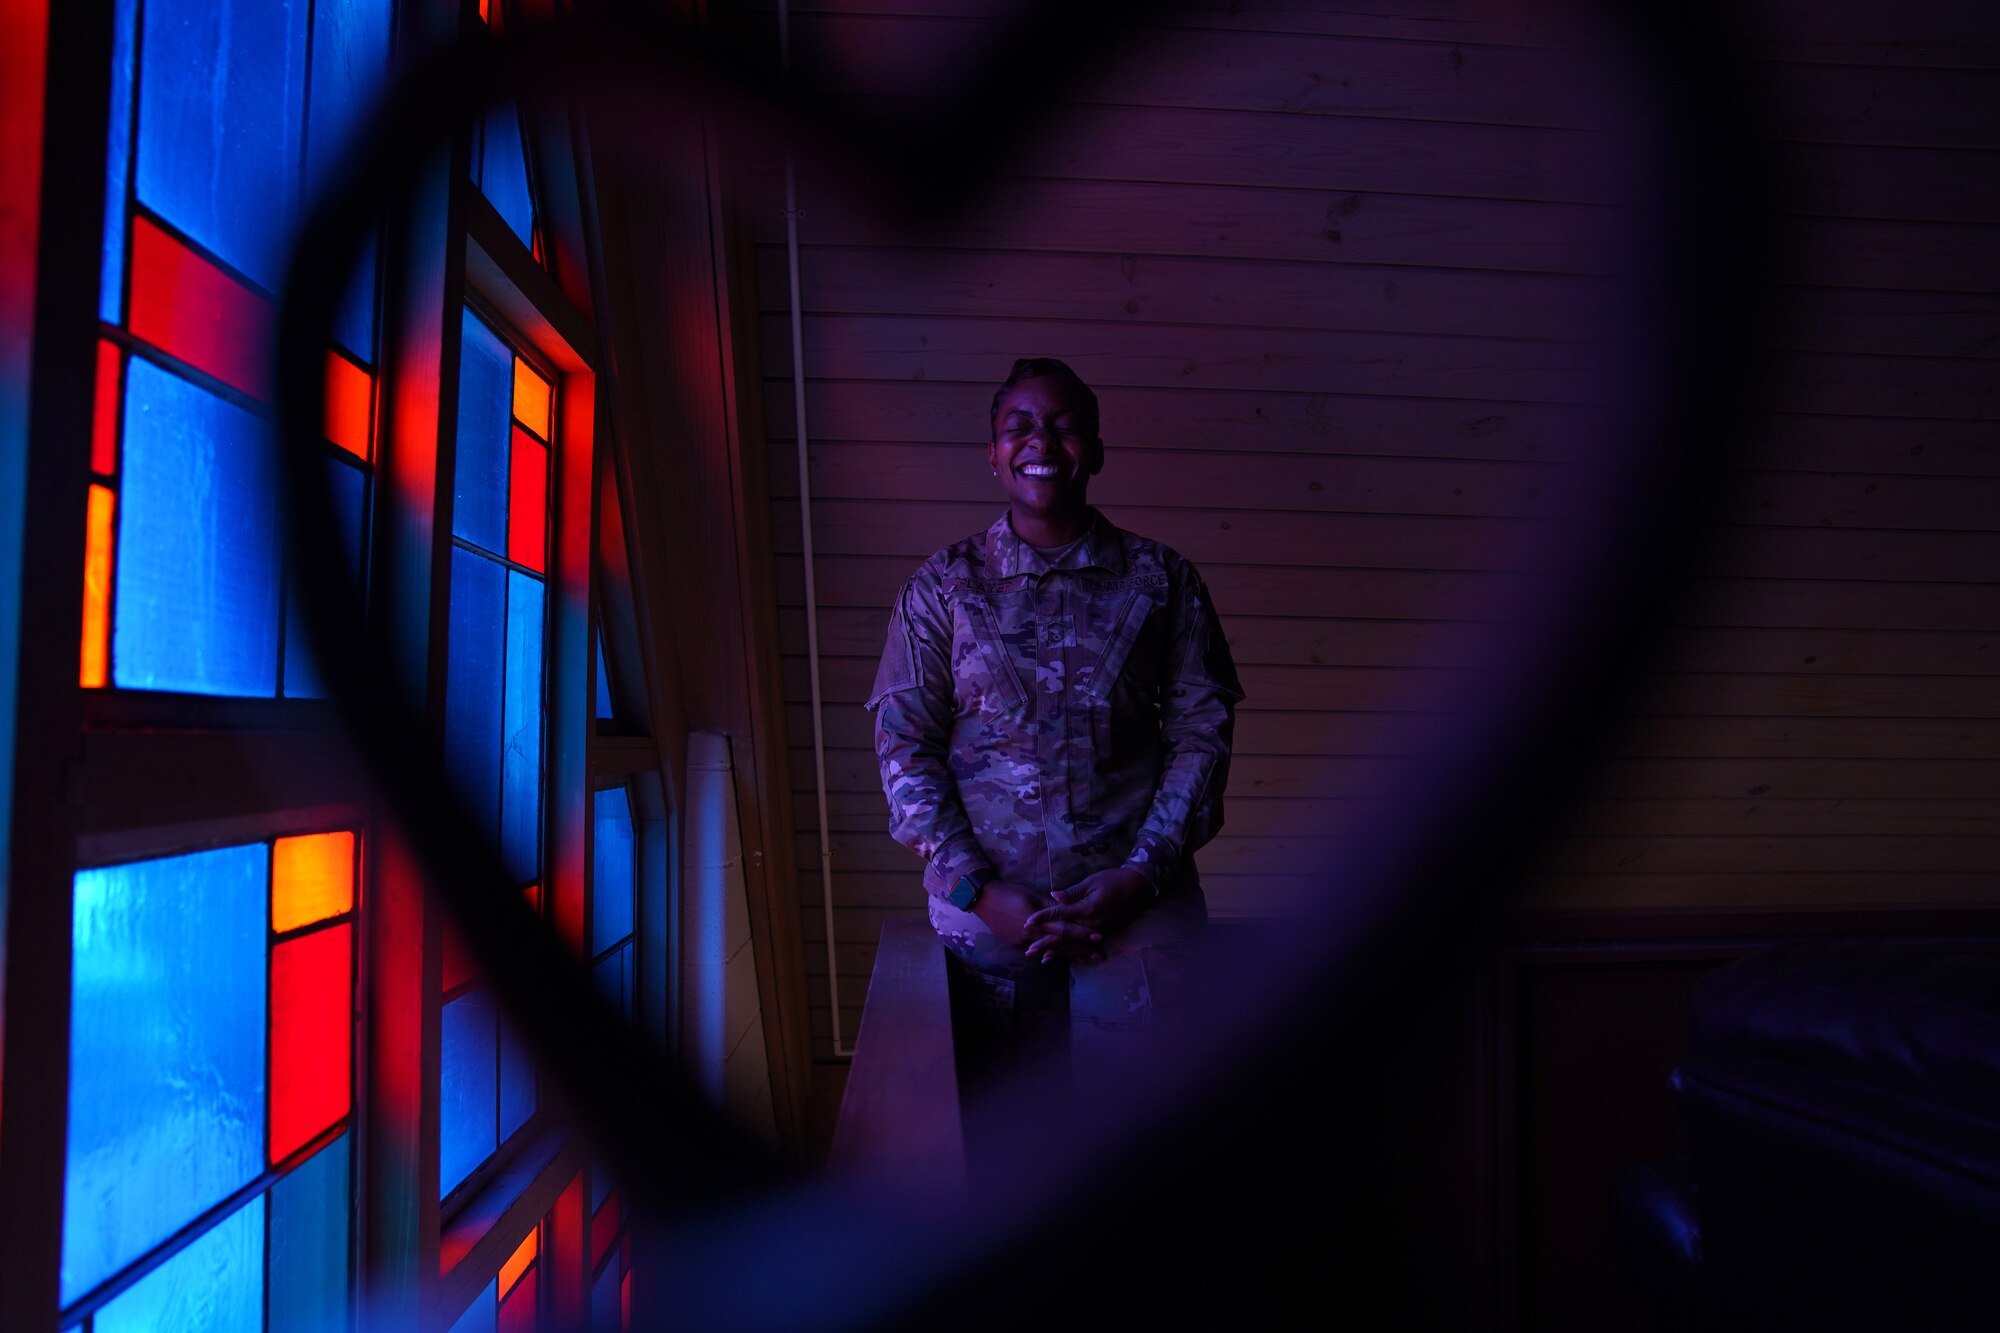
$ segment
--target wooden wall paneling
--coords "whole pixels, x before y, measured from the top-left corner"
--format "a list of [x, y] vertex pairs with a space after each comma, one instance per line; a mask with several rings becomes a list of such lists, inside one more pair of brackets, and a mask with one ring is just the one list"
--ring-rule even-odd
[[[826, 314], [805, 320], [805, 352], [814, 376], [856, 379], [945, 379], [976, 386], [999, 361], [1002, 375], [1018, 349], [1031, 346], [1062, 357], [1088, 378], [1110, 385], [1252, 388], [1299, 392], [1396, 393], [1437, 397], [1585, 403], [1601, 391], [1608, 357], [1598, 345], [1330, 331], [1290, 331], [1276, 348], [1269, 332], [1258, 329], [1206, 328], [1195, 331], [1133, 324], [1032, 323], [992, 320], [859, 318]], [[767, 368], [774, 374], [790, 374], [790, 354], [782, 321], [766, 317]], [[1812, 384], [1832, 384], [1839, 365], [1801, 364], [1795, 372]], [[1957, 363], [1917, 363], [1938, 376], [1949, 376]]]
[[[1618, 354], [1617, 107], [1603, 86], [1620, 77], [1563, 10], [1350, 12], [1304, 2], [1181, 7], [1119, 67], [1062, 94], [1076, 114], [1034, 153], [1003, 164], [989, 205], [937, 235], [903, 236], [824, 182], [810, 181], [801, 223], [819, 578], [839, 898], [889, 909], [915, 862], [888, 841], [861, 709], [894, 589], [927, 550], [986, 524], [997, 509], [979, 474], [986, 386], [1018, 350], [1066, 355], [1101, 385], [1112, 454], [1093, 495], [1117, 521], [1175, 544], [1204, 568], [1247, 679], [1227, 832], [1202, 862], [1223, 892], [1249, 904], [1287, 857], [1275, 835], [1306, 820], [1323, 833], [1363, 826], [1376, 798], [1449, 738], [1453, 682], [1504, 634], [1510, 599], [1529, 593], [1571, 471], [1618, 444], [1590, 402]], [[1989, 185], [1970, 178], [1996, 140], [1994, 118], [1975, 111], [1979, 19], [1961, 5], [1894, 23], [1846, 3], [1826, 12], [1786, 0], [1749, 14], [1746, 77], [1769, 96], [1781, 259], [1760, 292], [1771, 321], [1741, 451], [1710, 497], [1668, 621], [1559, 843], [1546, 881], [1556, 898], [1607, 902], [1784, 900], [1963, 899], [1993, 848], [1977, 777], [1997, 738], [1990, 700], [1996, 432], [1985, 405], [1999, 288]], [[801, 39], [867, 94], [929, 92], [926, 82], [867, 75], [978, 32], [979, 3], [860, 0], [799, 6]], [[781, 497], [772, 514], [793, 746], [805, 721], [797, 527]], [[776, 207], [756, 227], [770, 405], [788, 405]], [[771, 445], [790, 454], [789, 420], [774, 414]], [[1838, 62], [1871, 51], [1872, 78]], [[1928, 80], [1925, 53], [1953, 71]]]
[[[1222, 439], [1239, 455], [1292, 454], [1561, 461], [1593, 418], [1577, 405], [1493, 401], [1452, 402], [1413, 396], [1374, 396], [1108, 385], [1098, 392], [1103, 413], [1115, 436], [1106, 445], [1137, 444], [1156, 450], [1214, 450]], [[953, 443], [982, 448], [988, 435], [990, 395], [971, 385], [910, 380], [851, 382], [813, 377], [809, 381], [808, 428], [813, 442]], [[766, 404], [786, 403], [786, 413], [766, 412], [775, 439], [792, 439], [789, 379], [766, 383]], [[1947, 427], [1953, 439], [1974, 439], [1978, 426]], [[1811, 441], [1845, 421], [1826, 428], [1814, 423]], [[1792, 446], [1804, 450], [1809, 440], [1800, 438]]]
[[[1556, 201], [1427, 195], [1389, 188], [1366, 190], [1349, 182], [1316, 177], [1280, 190], [1228, 184], [1085, 179], [1055, 180], [1016, 175], [997, 177], [982, 208], [939, 231], [916, 235], [900, 231], [828, 182], [814, 192], [801, 239], [812, 245], [893, 246], [979, 251], [1071, 251], [1342, 263], [1368, 263], [1571, 274], [1603, 273], [1617, 252], [1600, 207]], [[782, 242], [782, 230], [769, 207], [757, 209], [759, 242]], [[766, 198], [780, 198], [775, 179], [758, 181]], [[938, 264], [919, 253], [912, 260], [918, 273]]]
[[[858, 247], [816, 246], [802, 262], [803, 304], [811, 314], [942, 316], [1162, 324], [1208, 324], [1311, 331], [1328, 327], [1396, 333], [1574, 340], [1581, 326], [1606, 319], [1606, 283], [1593, 275], [1505, 272], [1445, 272], [1413, 266], [1358, 262], [1336, 266], [1286, 258], [1247, 263], [1229, 257], [1094, 251], [980, 252], [941, 249], [914, 256]], [[784, 251], [767, 244], [758, 249], [760, 283], [766, 292], [784, 292]], [[912, 281], [914, 267], [926, 281]]]

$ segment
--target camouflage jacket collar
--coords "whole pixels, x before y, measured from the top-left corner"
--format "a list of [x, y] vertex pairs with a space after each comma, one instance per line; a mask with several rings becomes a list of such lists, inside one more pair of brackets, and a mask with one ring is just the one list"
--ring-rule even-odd
[[992, 577], [1004, 578], [1019, 574], [1036, 574], [1057, 570], [1100, 568], [1116, 576], [1124, 575], [1126, 563], [1122, 533], [1093, 508], [1091, 525], [1080, 542], [1066, 550], [1058, 560], [1052, 561], [1017, 536], [1012, 526], [1010, 513], [1006, 511], [988, 528], [987, 556], [997, 571]]

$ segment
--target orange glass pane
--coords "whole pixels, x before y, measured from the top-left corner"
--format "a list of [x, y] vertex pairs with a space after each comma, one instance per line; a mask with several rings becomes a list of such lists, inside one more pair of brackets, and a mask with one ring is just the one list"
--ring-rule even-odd
[[541, 909], [540, 886], [538, 882], [525, 886], [522, 891], [523, 896], [533, 911], [539, 914]]
[[513, 431], [510, 454], [508, 558], [538, 573], [545, 571], [547, 542], [547, 448], [518, 427]]
[[350, 830], [276, 839], [272, 875], [272, 929], [281, 933], [349, 911], [353, 906], [355, 836]]
[[116, 471], [119, 422], [118, 415], [123, 365], [121, 349], [109, 341], [99, 341], [97, 356], [91, 459], [92, 472], [108, 477]]
[[336, 352], [329, 351], [326, 358], [325, 405], [324, 431], [327, 439], [364, 461], [369, 458], [370, 444], [371, 403], [373, 382], [369, 373]]
[[115, 509], [115, 496], [111, 488], [94, 483], [88, 488], [86, 546], [80, 673], [80, 684], [86, 688], [102, 688], [108, 683], [109, 632]]
[[552, 385], [521, 358], [517, 356], [514, 363], [513, 409], [516, 419], [545, 440], [551, 436]]
[[489, 8], [490, 0], [479, 0], [479, 17], [482, 22], [490, 22]]
[[524, 1273], [537, 1257], [539, 1249], [539, 1226], [531, 1229], [512, 1255], [501, 1266], [498, 1277], [498, 1294], [503, 1299], [508, 1295]]

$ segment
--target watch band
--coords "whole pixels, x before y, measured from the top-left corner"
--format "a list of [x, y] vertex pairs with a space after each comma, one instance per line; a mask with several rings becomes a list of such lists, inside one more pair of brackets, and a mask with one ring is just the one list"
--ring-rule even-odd
[[975, 869], [961, 876], [948, 895], [948, 901], [959, 910], [968, 911], [976, 904], [986, 884], [997, 876], [991, 870]]

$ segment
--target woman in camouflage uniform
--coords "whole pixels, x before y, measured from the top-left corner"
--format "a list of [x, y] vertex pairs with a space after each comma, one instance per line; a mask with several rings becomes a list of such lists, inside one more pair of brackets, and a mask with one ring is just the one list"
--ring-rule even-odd
[[1020, 359], [993, 399], [988, 460], [1009, 505], [995, 524], [930, 556], [900, 591], [870, 700], [892, 835], [924, 859], [930, 916], [973, 1000], [984, 1000], [988, 1023], [1017, 1033], [1024, 1022], [1068, 1012], [1071, 1028], [1146, 1022], [1153, 1007], [1147, 960], [1206, 920], [1205, 903], [1191, 855], [1220, 829], [1235, 706], [1243, 692], [1203, 581], [1189, 562], [1160, 543], [1117, 529], [1087, 504], [1088, 483], [1105, 461], [1095, 395], [1066, 364], [1050, 359]]

